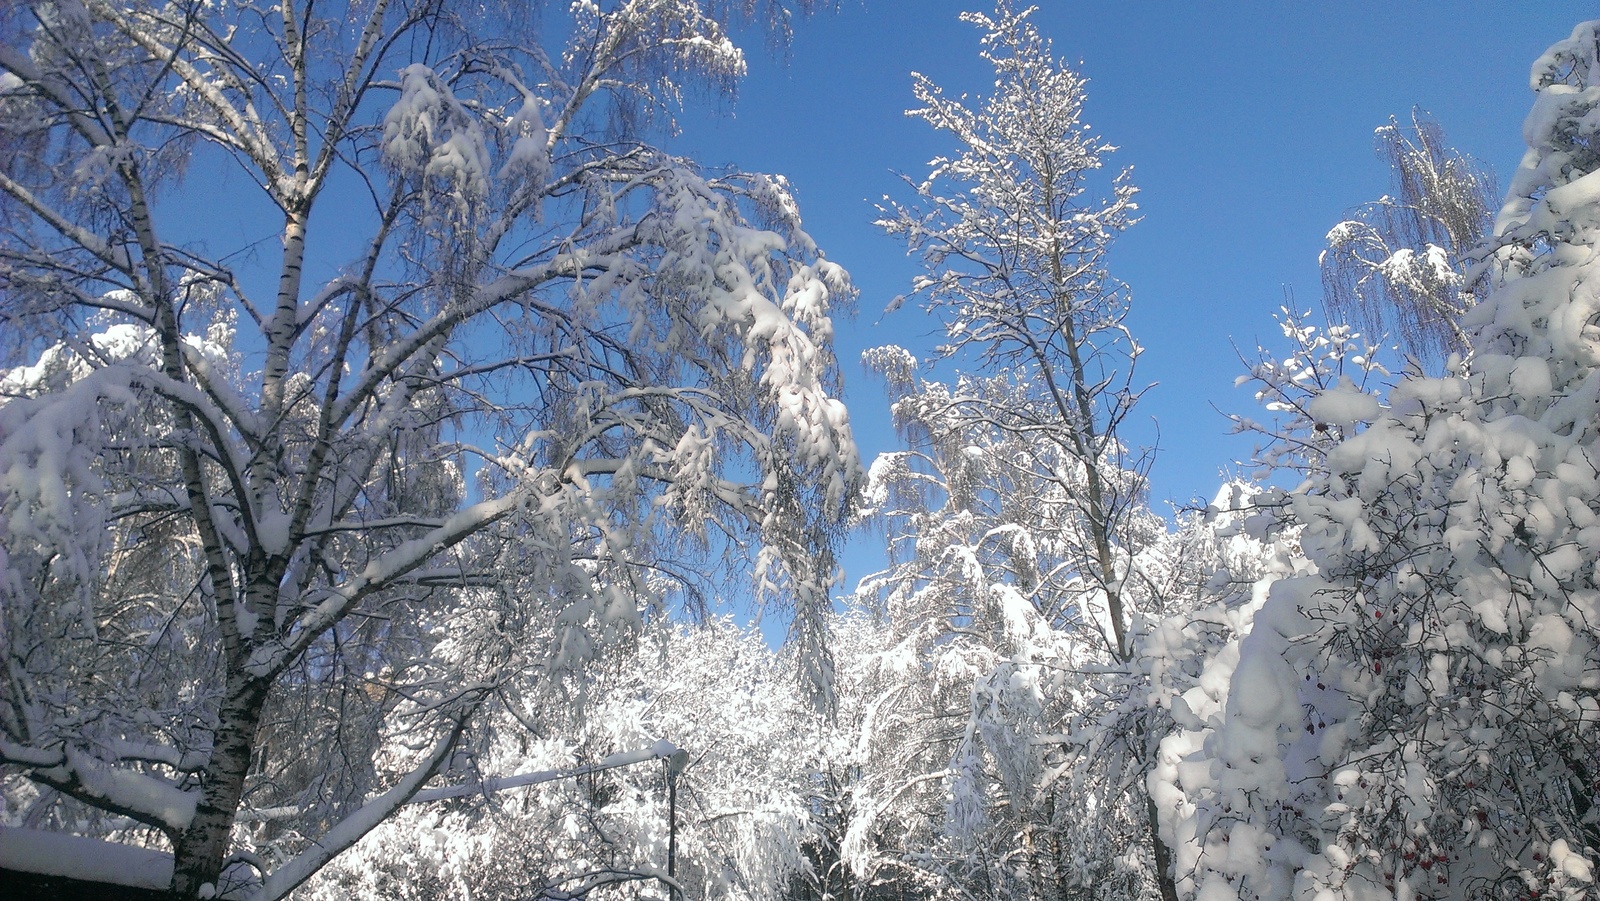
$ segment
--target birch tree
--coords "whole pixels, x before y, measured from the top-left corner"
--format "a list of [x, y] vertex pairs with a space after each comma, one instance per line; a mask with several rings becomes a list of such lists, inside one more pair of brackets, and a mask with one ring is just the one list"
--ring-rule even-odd
[[1422, 110], [1413, 108], [1408, 126], [1393, 118], [1374, 132], [1377, 153], [1390, 167], [1393, 193], [1363, 205], [1327, 233], [1327, 247], [1319, 256], [1326, 299], [1331, 309], [1376, 335], [1388, 332], [1411, 352], [1424, 358], [1467, 352], [1469, 346], [1460, 319], [1487, 287], [1480, 276], [1466, 277], [1472, 263], [1466, 257], [1489, 232], [1498, 192], [1492, 171], [1449, 146], [1438, 122]]
[[[338, 4], [66, 0], [10, 6], [0, 49], [0, 315], [11, 365], [0, 402], [0, 601], [7, 667], [0, 682], [0, 754], [8, 799], [29, 823], [72, 827], [67, 801], [107, 814], [113, 834], [173, 851], [175, 895], [197, 898], [242, 871], [264, 897], [281, 897], [402, 804], [444, 766], [482, 705], [502, 703], [510, 674], [560, 677], [631, 633], [644, 605], [694, 597], [696, 555], [746, 547], [761, 591], [793, 600], [811, 696], [825, 704], [829, 688], [823, 622], [835, 527], [855, 495], [859, 467], [836, 386], [829, 316], [852, 290], [806, 235], [783, 179], [747, 174], [708, 175], [645, 140], [666, 130], [685, 91], [731, 91], [745, 64], [726, 29], [738, 18], [759, 17], [780, 37], [805, 4], [622, 0], [512, 16], [509, 9], [462, 12], [435, 0], [354, 0]], [[403, 771], [376, 765], [397, 744], [416, 751]]]

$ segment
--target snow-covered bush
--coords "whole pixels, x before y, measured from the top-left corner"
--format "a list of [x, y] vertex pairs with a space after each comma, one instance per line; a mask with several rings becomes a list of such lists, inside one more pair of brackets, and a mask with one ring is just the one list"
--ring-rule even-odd
[[1219, 655], [1213, 685], [1228, 684], [1191, 707], [1190, 729], [1166, 742], [1156, 791], [1170, 807], [1169, 834], [1186, 848], [1176, 871], [1183, 891], [1200, 899], [1593, 898], [1600, 848], [1600, 578], [1600, 255], [1600, 155], [1593, 149], [1600, 102], [1600, 23], [1587, 23], [1541, 58], [1532, 70], [1537, 99], [1524, 131], [1530, 145], [1497, 223], [1487, 262], [1494, 291], [1463, 320], [1474, 352], [1464, 366], [1445, 378], [1405, 377], [1379, 406], [1332, 385], [1311, 401], [1356, 412], [1340, 442], [1327, 447], [1318, 473], [1285, 500], [1310, 570], [1279, 579], [1253, 602], [1253, 624], [1228, 658]]

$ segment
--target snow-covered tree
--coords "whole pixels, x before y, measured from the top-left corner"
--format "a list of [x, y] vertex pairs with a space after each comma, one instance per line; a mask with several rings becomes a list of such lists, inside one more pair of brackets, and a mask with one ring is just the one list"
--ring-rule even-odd
[[94, 828], [173, 851], [175, 894], [195, 898], [242, 868], [279, 898], [387, 816], [451, 761], [475, 711], [521, 686], [553, 683], [635, 629], [643, 606], [693, 594], [697, 555], [746, 545], [762, 590], [793, 599], [803, 670], [817, 702], [830, 691], [823, 631], [833, 535], [856, 490], [859, 467], [836, 389], [829, 313], [851, 293], [847, 278], [807, 238], [782, 178], [709, 174], [647, 142], [690, 90], [730, 90], [745, 66], [726, 29], [735, 18], [761, 17], [781, 34], [806, 1], [620, 0], [525, 13], [516, 5], [467, 10], [434, 0], [176, 4], [141, 0], [40, 0], [0, 12], [0, 316], [9, 356], [0, 406], [0, 613], [6, 663], [0, 686], [0, 751], [9, 818], [78, 829], [69, 802], [111, 817]]
[[[1061, 546], [1047, 527], [1066, 500], [1027, 475], [1021, 438], [988, 427], [924, 437], [917, 450], [882, 455], [875, 464], [867, 498], [891, 534], [890, 568], [863, 581], [860, 609], [840, 634], [871, 633], [869, 646], [841, 648], [841, 729], [854, 738], [838, 757], [847, 775], [844, 860], [862, 884], [960, 897], [990, 893], [1105, 899], [1149, 896], [1161, 883], [1148, 841], [1151, 818], [1143, 785], [1158, 743], [1172, 728], [1174, 699], [1201, 682], [1208, 659], [1231, 637], [1251, 586], [1268, 568], [1273, 547], [1247, 535], [1246, 523], [1270, 516], [1228, 511], [1244, 506], [1249, 486], [1231, 485], [1210, 516], [1186, 515], [1175, 530], [1146, 513], [1129, 594], [1147, 618], [1136, 634], [1134, 664], [1117, 664], [1081, 604], [1093, 595], [1071, 582]], [[897, 418], [945, 408], [951, 394], [1014, 389], [1007, 379], [963, 378], [956, 388], [927, 381], [895, 404]], [[901, 354], [882, 350], [877, 360], [910, 362]]]
[[833, 631], [839, 689], [838, 702], [830, 727], [821, 731], [810, 767], [810, 804], [813, 832], [807, 847], [808, 868], [791, 886], [792, 901], [923, 901], [941, 894], [941, 876], [904, 853], [908, 833], [925, 834], [923, 781], [895, 784], [880, 774], [901, 772], [893, 757], [910, 749], [922, 734], [917, 724], [895, 714], [894, 699], [907, 688], [902, 677], [912, 661], [882, 613], [854, 603], [838, 615]]
[[1393, 118], [1374, 132], [1378, 155], [1390, 165], [1393, 193], [1361, 206], [1327, 233], [1327, 247], [1320, 256], [1326, 300], [1332, 313], [1349, 318], [1374, 335], [1389, 333], [1414, 355], [1433, 359], [1468, 350], [1467, 337], [1459, 319], [1476, 301], [1485, 286], [1480, 274], [1469, 277], [1467, 254], [1479, 245], [1491, 226], [1498, 191], [1492, 171], [1449, 146], [1438, 122], [1421, 109], [1413, 109], [1408, 127]]
[[[641, 638], [638, 653], [613, 657], [589, 668], [582, 711], [554, 706], [484, 718], [465, 739], [445, 780], [469, 786], [492, 785], [524, 773], [563, 772], [666, 739], [690, 753], [690, 764], [676, 779], [676, 872], [682, 899], [776, 900], [806, 864], [803, 849], [811, 830], [807, 774], [821, 717], [810, 709], [782, 656], [766, 645], [761, 635], [718, 618], [698, 628], [654, 623]], [[395, 898], [654, 897], [667, 867], [670, 806], [662, 764], [648, 760], [635, 766], [411, 805], [322, 872], [307, 888], [311, 898], [378, 897]]]
[[1288, 898], [1586, 899], [1594, 897], [1600, 856], [1600, 576], [1600, 458], [1600, 290], [1600, 156], [1593, 143], [1600, 100], [1600, 22], [1589, 22], [1549, 50], [1533, 67], [1534, 108], [1524, 128], [1529, 145], [1484, 253], [1491, 292], [1461, 320], [1473, 350], [1464, 367], [1440, 379], [1411, 374], [1390, 389], [1386, 404], [1336, 385], [1314, 399], [1349, 427], [1342, 440], [1327, 450], [1322, 473], [1286, 497], [1307, 566], [1263, 592], [1250, 629], [1208, 681], [1230, 687], [1192, 705], [1191, 730], [1164, 747], [1161, 795], [1174, 812], [1169, 835], [1187, 846], [1179, 881], [1195, 898]]
[[1106, 251], [1135, 218], [1134, 189], [1126, 173], [1102, 176], [1108, 146], [1083, 123], [1084, 79], [1056, 59], [1026, 11], [1002, 1], [993, 13], [962, 16], [982, 30], [982, 55], [996, 71], [994, 92], [976, 100], [948, 95], [922, 75], [914, 76], [915, 115], [955, 145], [953, 155], [936, 157], [905, 203], [886, 201], [878, 224], [903, 240], [926, 266], [910, 293], [942, 321], [946, 337], [933, 362], [960, 370], [951, 382], [925, 377], [917, 361], [901, 348], [882, 348], [868, 359], [888, 380], [896, 423], [911, 448], [876, 461], [869, 497], [890, 538], [891, 566], [863, 582], [860, 600], [888, 625], [895, 642], [882, 652], [862, 741], [874, 744], [858, 784], [855, 832], [846, 859], [871, 861], [868, 835], [892, 838], [879, 852], [933, 875], [951, 896], [1131, 897], [1156, 889], [1164, 859], [1147, 810], [1142, 777], [1158, 735], [1136, 673], [1141, 618], [1165, 599], [1140, 557], [1166, 529], [1144, 506], [1143, 461], [1118, 439], [1118, 428], [1137, 400], [1131, 370], [1140, 350], [1123, 325], [1128, 292], [1107, 274]]
[[1054, 885], [1093, 881], [1087, 868], [1058, 873], [1063, 831], [1073, 824], [1065, 781], [1047, 775], [1062, 764], [1066, 720], [1083, 708], [1075, 668], [1105, 660], [1109, 642], [1083, 608], [1090, 596], [1073, 568], [1082, 537], [1063, 525], [1070, 503], [1059, 485], [1033, 477], [1026, 440], [1004, 429], [942, 421], [953, 396], [1012, 395], [1018, 387], [1012, 379], [963, 377], [952, 387], [936, 381], [901, 381], [912, 376], [911, 361], [897, 348], [876, 352], [880, 365], [900, 364], [894, 406], [896, 420], [918, 449], [881, 455], [874, 467], [870, 496], [890, 538], [890, 568], [862, 581], [859, 600], [884, 626], [886, 641], [859, 676], [876, 696], [859, 728], [863, 748], [850, 860], [864, 876], [880, 858], [894, 859], [946, 891], [971, 894], [1051, 891]]
[[960, 149], [954, 157], [933, 159], [927, 180], [911, 183], [916, 198], [906, 204], [889, 202], [879, 224], [922, 257], [928, 273], [916, 279], [912, 294], [943, 320], [947, 339], [938, 354], [1015, 375], [1015, 391], [952, 391], [942, 409], [919, 412], [918, 418], [952, 430], [989, 423], [1021, 440], [1031, 477], [1060, 487], [1071, 508], [1053, 527], [1074, 537], [1073, 575], [1098, 596], [1089, 603], [1105, 630], [1106, 650], [1120, 659], [1129, 655], [1129, 613], [1121, 600], [1128, 571], [1124, 532], [1140, 513], [1142, 481], [1118, 478], [1133, 465], [1115, 432], [1138, 396], [1131, 387], [1132, 365], [1139, 350], [1122, 323], [1127, 309], [1127, 291], [1106, 272], [1105, 256], [1113, 239], [1135, 220], [1134, 188], [1125, 172], [1114, 177], [1104, 197], [1089, 192], [1109, 148], [1081, 122], [1085, 80], [1059, 63], [1025, 12], [1001, 2], [993, 16], [972, 12], [962, 16], [985, 31], [982, 54], [997, 71], [996, 92], [975, 109], [916, 74], [913, 92], [923, 107], [909, 112], [955, 140]]

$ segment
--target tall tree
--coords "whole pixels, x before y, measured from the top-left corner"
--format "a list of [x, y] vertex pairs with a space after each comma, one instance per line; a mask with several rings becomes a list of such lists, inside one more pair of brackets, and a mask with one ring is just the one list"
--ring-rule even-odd
[[[1148, 814], [1142, 779], [1157, 734], [1138, 714], [1113, 747], [1074, 728], [1104, 713], [1094, 695], [1133, 671], [1138, 653], [1138, 607], [1157, 598], [1137, 558], [1164, 528], [1145, 508], [1141, 461], [1119, 440], [1119, 428], [1139, 396], [1131, 380], [1139, 349], [1124, 325], [1128, 291], [1107, 273], [1106, 255], [1114, 239], [1135, 221], [1134, 189], [1127, 172], [1101, 177], [1108, 146], [1083, 123], [1084, 78], [1058, 62], [1025, 11], [1001, 1], [993, 13], [962, 16], [983, 31], [981, 54], [996, 72], [994, 93], [975, 102], [947, 95], [927, 78], [914, 74], [915, 116], [954, 141], [955, 153], [933, 159], [927, 179], [910, 182], [912, 200], [886, 203], [879, 224], [924, 261], [911, 293], [944, 322], [945, 338], [937, 359], [971, 367], [952, 384], [920, 379], [910, 354], [895, 347], [877, 352], [875, 361], [889, 379], [898, 423], [914, 450], [875, 463], [872, 492], [889, 524], [895, 559], [863, 587], [903, 639], [898, 655], [924, 655], [875, 711], [878, 720], [922, 723], [876, 787], [880, 807], [895, 798], [922, 798], [932, 849], [919, 859], [950, 877], [953, 891], [977, 895], [1023, 893], [1050, 899], [1119, 891], [1105, 860], [1086, 861], [1076, 828], [1100, 804], [1099, 822], [1134, 823], [1147, 874], [1165, 870], [1165, 855]], [[1092, 687], [1077, 679], [1087, 668], [1106, 678]], [[1077, 779], [1094, 766], [1106, 777]], [[879, 724], [875, 738], [896, 732]]]
[[1468, 345], [1460, 319], [1486, 288], [1481, 274], [1468, 277], [1469, 255], [1488, 233], [1499, 193], [1491, 170], [1449, 146], [1439, 123], [1424, 111], [1413, 108], [1408, 126], [1393, 118], [1374, 132], [1378, 155], [1390, 166], [1393, 193], [1363, 205], [1327, 233], [1327, 248], [1319, 255], [1326, 300], [1333, 314], [1351, 318], [1372, 334], [1392, 333], [1413, 355], [1426, 358], [1467, 351]]
[[996, 93], [975, 109], [945, 93], [924, 76], [914, 75], [914, 94], [923, 107], [909, 112], [954, 139], [960, 148], [955, 157], [933, 159], [927, 180], [912, 183], [915, 201], [887, 205], [878, 224], [921, 256], [928, 273], [916, 279], [912, 293], [943, 319], [947, 339], [938, 356], [1018, 373], [1017, 391], [955, 392], [936, 417], [950, 423], [989, 423], [1027, 438], [1037, 477], [1060, 485], [1073, 514], [1056, 527], [1075, 532], [1076, 574], [1097, 593], [1107, 652], [1120, 659], [1128, 658], [1130, 614], [1121, 600], [1127, 575], [1123, 531], [1140, 510], [1139, 482], [1123, 486], [1114, 475], [1131, 464], [1116, 432], [1139, 396], [1131, 381], [1138, 347], [1123, 324], [1128, 298], [1124, 286], [1110, 277], [1104, 259], [1113, 240], [1135, 220], [1134, 188], [1126, 171], [1115, 175], [1103, 197], [1088, 192], [1110, 146], [1091, 134], [1081, 119], [1085, 81], [1079, 74], [1059, 64], [1027, 15], [1003, 1], [994, 16], [970, 12], [961, 17], [984, 30], [982, 55], [997, 72]]
[[[737, 173], [712, 177], [644, 140], [689, 89], [731, 90], [745, 63], [725, 29], [738, 16], [760, 16], [779, 33], [810, 3], [629, 0], [513, 15], [513, 8], [465, 13], [437, 0], [185, 3], [45, 0], [6, 8], [0, 50], [0, 317], [12, 351], [53, 364], [12, 369], [0, 411], [0, 596], [6, 663], [0, 686], [0, 754], [8, 796], [44, 823], [65, 798], [140, 825], [175, 854], [174, 893], [191, 898], [215, 888], [246, 828], [269, 852], [243, 856], [268, 897], [280, 897], [397, 808], [446, 764], [476, 709], [499, 702], [509, 673], [559, 675], [632, 631], [641, 607], [693, 591], [693, 555], [727, 542], [758, 545], [753, 573], [770, 591], [793, 597], [812, 693], [826, 701], [825, 602], [835, 528], [855, 493], [859, 468], [835, 384], [828, 313], [851, 289], [805, 234], [781, 179]], [[426, 748], [398, 775], [374, 765], [396, 744]], [[161, 547], [179, 559], [131, 579], [143, 548]]]

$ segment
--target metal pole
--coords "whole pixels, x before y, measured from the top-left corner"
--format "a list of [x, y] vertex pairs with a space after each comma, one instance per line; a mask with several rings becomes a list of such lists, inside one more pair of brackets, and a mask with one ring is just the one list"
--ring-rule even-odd
[[673, 766], [673, 761], [668, 760], [667, 765], [668, 793], [669, 797], [669, 840], [667, 870], [669, 880], [669, 891], [672, 901], [679, 901], [679, 893], [676, 880], [675, 860], [676, 856], [676, 794], [677, 768]]
[[676, 782], [678, 777], [690, 763], [690, 754], [680, 747], [664, 758], [668, 785], [669, 805], [669, 837], [667, 874], [669, 879], [669, 891], [670, 901], [681, 901], [681, 894], [676, 881]]

